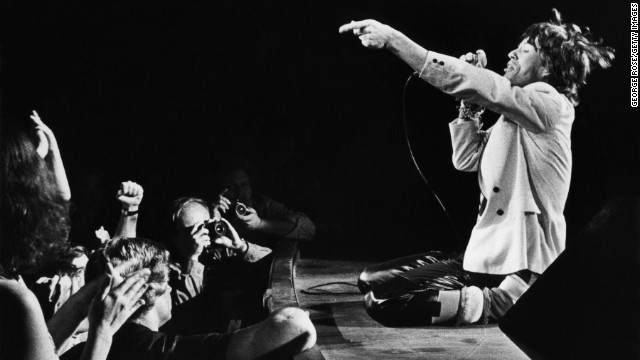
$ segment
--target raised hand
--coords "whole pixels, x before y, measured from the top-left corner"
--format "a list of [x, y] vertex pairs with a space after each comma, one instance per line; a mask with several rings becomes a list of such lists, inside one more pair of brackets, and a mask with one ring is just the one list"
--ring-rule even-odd
[[60, 196], [64, 201], [69, 201], [71, 197], [71, 193], [66, 174], [62, 161], [57, 141], [53, 131], [48, 126], [44, 124], [35, 110], [34, 109], [30, 117], [34, 122], [36, 126], [36, 131], [39, 138], [39, 143], [36, 150], [39, 156], [44, 160], [49, 154], [57, 189]]
[[386, 48], [390, 42], [395, 38], [395, 30], [389, 26], [382, 24], [375, 20], [369, 19], [368, 20], [356, 21], [352, 21], [351, 23], [343, 25], [339, 28], [339, 33], [345, 33], [349, 31], [352, 31], [354, 35], [358, 36], [363, 46], [370, 48], [379, 49]]
[[97, 238], [102, 242], [100, 243], [104, 243], [110, 240], [111, 238], [107, 230], [106, 231], [102, 225], [100, 228], [101, 229], [96, 230], [95, 233], [96, 238]]
[[117, 193], [117, 200], [121, 202], [123, 210], [130, 211], [136, 211], [138, 208], [142, 200], [144, 191], [142, 187], [138, 184], [134, 182], [128, 181], [126, 182], [122, 182], [119, 189]]
[[215, 218], [220, 217], [224, 214], [229, 210], [231, 205], [231, 201], [225, 196], [227, 194], [228, 190], [229, 189], [225, 189], [218, 197], [218, 201], [217, 202], [213, 207], [213, 214]]
[[49, 152], [55, 155], [59, 152], [58, 144], [54, 134], [50, 128], [46, 125], [43, 122], [35, 110], [33, 110], [30, 117], [36, 125], [36, 131], [40, 141], [38, 146], [37, 151], [40, 157], [44, 159]]

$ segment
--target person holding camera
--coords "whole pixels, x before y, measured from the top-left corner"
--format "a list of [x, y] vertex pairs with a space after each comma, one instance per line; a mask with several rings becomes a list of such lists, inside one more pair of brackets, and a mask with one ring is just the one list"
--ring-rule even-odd
[[[193, 197], [178, 198], [174, 203], [172, 215], [172, 222], [173, 226], [171, 240], [176, 252], [174, 259], [170, 266], [171, 270], [170, 283], [173, 289], [172, 294], [173, 305], [178, 305], [200, 294], [207, 282], [205, 278], [207, 272], [201, 256], [204, 252], [209, 266], [216, 266], [220, 262], [240, 260], [244, 263], [255, 263], [271, 253], [270, 249], [249, 242], [243, 239], [229, 222], [215, 213], [212, 219], [212, 213], [206, 201], [202, 199]], [[224, 224], [225, 234], [216, 234], [212, 227], [216, 224]]]
[[248, 170], [249, 165], [245, 161], [238, 160], [229, 163], [223, 177], [224, 190], [219, 194], [217, 201], [213, 207], [213, 213], [227, 218], [236, 225], [241, 235], [265, 246], [273, 247], [275, 242], [283, 239], [301, 241], [310, 241], [315, 234], [315, 226], [308, 216], [301, 212], [292, 210], [283, 204], [262, 194], [254, 192]]
[[[287, 307], [275, 311], [256, 324], [236, 331], [204, 331], [193, 334], [186, 334], [182, 332], [166, 332], [162, 327], [176, 315], [170, 296], [171, 287], [169, 278], [170, 270], [169, 254], [165, 247], [159, 243], [143, 238], [118, 238], [106, 243], [92, 255], [87, 266], [87, 276], [88, 282], [97, 277], [107, 269], [125, 267], [124, 277], [137, 278], [136, 274], [146, 268], [148, 279], [141, 298], [143, 304], [115, 333], [106, 358], [110, 360], [179, 359], [290, 359], [295, 355], [309, 349], [315, 344], [317, 336], [315, 328], [309, 318], [309, 313], [297, 307]], [[70, 351], [71, 358], [83, 350], [84, 346], [80, 345]], [[223, 243], [232, 238], [227, 238], [219, 242]]]
[[[240, 259], [245, 263], [254, 263], [271, 253], [271, 250], [249, 242], [241, 238], [229, 222], [218, 215], [211, 216], [211, 212], [206, 201], [193, 197], [183, 197], [174, 201], [172, 212], [171, 244], [174, 249], [172, 256], [170, 280], [172, 288], [171, 297], [175, 306], [181, 304], [201, 293], [205, 285], [205, 266], [200, 256], [206, 251], [207, 265], [212, 266], [227, 259]], [[122, 182], [116, 196], [122, 207], [121, 215], [113, 238], [132, 238], [137, 236], [137, 225], [139, 208], [143, 198], [144, 190], [142, 186], [132, 181]], [[211, 232], [215, 225], [221, 226], [225, 230], [218, 235]]]

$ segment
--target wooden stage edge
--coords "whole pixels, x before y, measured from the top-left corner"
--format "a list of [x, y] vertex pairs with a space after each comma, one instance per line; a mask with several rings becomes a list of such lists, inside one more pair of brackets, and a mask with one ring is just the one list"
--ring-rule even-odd
[[310, 350], [295, 357], [296, 360], [403, 359], [507, 359], [511, 360], [528, 359], [526, 355], [501, 332], [497, 325], [454, 327], [439, 326], [406, 328], [388, 328], [377, 323], [366, 314], [362, 304], [362, 297], [356, 286], [357, 276], [368, 263], [314, 259], [299, 259], [296, 242], [282, 242], [276, 249], [271, 271], [270, 285], [265, 295], [265, 303], [271, 311], [290, 306], [298, 306], [308, 311], [317, 331], [317, 344]]

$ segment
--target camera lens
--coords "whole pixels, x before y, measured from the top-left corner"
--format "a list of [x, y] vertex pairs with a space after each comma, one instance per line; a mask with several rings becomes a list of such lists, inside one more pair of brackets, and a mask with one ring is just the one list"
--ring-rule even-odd
[[207, 228], [218, 236], [225, 236], [227, 233], [228, 229], [227, 224], [220, 220], [216, 220], [207, 224]]
[[247, 207], [243, 204], [239, 202], [235, 204], [235, 211], [238, 216], [242, 216], [246, 215], [247, 211]]

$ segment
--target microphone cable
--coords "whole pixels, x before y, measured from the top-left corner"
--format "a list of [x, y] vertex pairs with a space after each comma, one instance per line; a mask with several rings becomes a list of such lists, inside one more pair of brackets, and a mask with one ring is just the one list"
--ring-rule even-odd
[[405, 141], [414, 166], [423, 181], [437, 202], [444, 213], [447, 219], [459, 248], [461, 253], [463, 253], [465, 249], [460, 236], [454, 224], [450, 215], [446, 209], [443, 203], [424, 175], [420, 167], [417, 162], [413, 152], [409, 136], [406, 109], [407, 109], [406, 102], [406, 95], [408, 86], [413, 78], [419, 78], [417, 72], [413, 72], [407, 79], [403, 87], [402, 100], [402, 110], [403, 126]]

